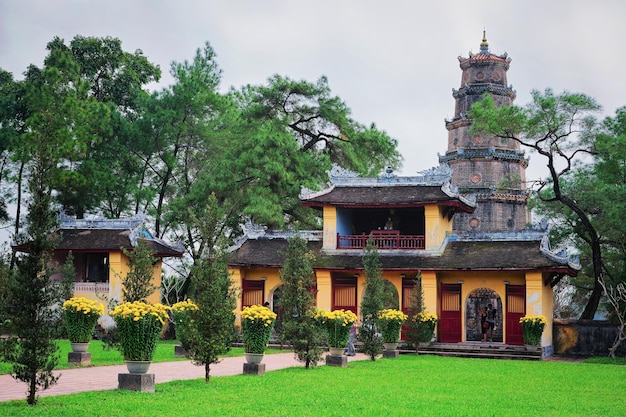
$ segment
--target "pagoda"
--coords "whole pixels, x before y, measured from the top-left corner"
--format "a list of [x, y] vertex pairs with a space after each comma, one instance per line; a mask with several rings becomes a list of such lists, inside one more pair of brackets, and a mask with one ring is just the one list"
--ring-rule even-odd
[[461, 84], [459, 90], [453, 89], [453, 96], [455, 100], [455, 112], [452, 120], [446, 120], [446, 127], [448, 131], [448, 145], [445, 155], [439, 155], [439, 162], [450, 165], [453, 170], [451, 184], [457, 187], [461, 196], [475, 198], [476, 210], [472, 213], [459, 213], [454, 217], [453, 230], [458, 231], [480, 232], [501, 231], [516, 231], [524, 229], [531, 221], [530, 214], [527, 208], [528, 194], [525, 183], [526, 177], [525, 170], [529, 163], [517, 141], [498, 138], [492, 135], [470, 133], [471, 121], [468, 115], [472, 105], [481, 100], [484, 94], [490, 94], [497, 106], [513, 104], [516, 94], [512, 87], [507, 85], [507, 73], [511, 60], [506, 54], [497, 55], [490, 52], [485, 32], [483, 37], [478, 54], [469, 53], [469, 57], [458, 57], [462, 71]]

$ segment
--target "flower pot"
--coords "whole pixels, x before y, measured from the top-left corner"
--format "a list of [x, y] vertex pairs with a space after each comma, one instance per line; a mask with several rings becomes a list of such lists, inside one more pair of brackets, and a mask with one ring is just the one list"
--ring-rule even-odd
[[397, 342], [393, 343], [383, 343], [384, 349], [387, 350], [397, 350], [398, 344]]
[[538, 345], [532, 345], [526, 344], [525, 346], [526, 350], [532, 352], [536, 352], [540, 350], [542, 348]]
[[421, 348], [425, 348], [430, 346], [431, 342], [429, 341], [427, 342], [418, 342], [418, 347]]
[[342, 356], [345, 348], [341, 347], [342, 348], [336, 347], [329, 347], [329, 351], [331, 356]]
[[147, 373], [151, 363], [151, 361], [137, 361], [125, 360], [127, 367], [129, 373], [134, 374], [143, 374]]
[[71, 346], [72, 352], [87, 352], [89, 345], [89, 343], [78, 343], [70, 342]]
[[258, 364], [262, 361], [264, 354], [249, 353], [245, 353], [245, 356], [247, 363], [254, 364]]

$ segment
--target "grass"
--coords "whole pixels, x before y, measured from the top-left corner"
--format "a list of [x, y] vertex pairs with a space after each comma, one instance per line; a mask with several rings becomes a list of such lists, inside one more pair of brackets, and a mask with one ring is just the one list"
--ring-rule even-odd
[[[107, 350], [103, 349], [103, 342], [94, 340], [90, 342], [89, 351], [92, 355], [91, 362], [91, 366], [117, 365], [124, 364], [124, 359], [118, 350], [113, 349]], [[187, 360], [187, 358], [180, 358], [174, 357], [174, 347], [178, 342], [174, 340], [161, 340], [158, 343], [153, 362], [161, 362]], [[56, 340], [59, 347], [59, 363], [55, 369], [66, 369], [72, 367], [68, 363], [68, 353], [72, 350], [68, 340]], [[0, 361], [0, 375], [10, 373], [12, 369], [12, 364]], [[233, 348], [223, 357], [234, 356], [242, 356], [244, 352], [243, 348]], [[285, 352], [277, 349], [269, 349], [266, 353], [271, 354], [277, 352]]]
[[604, 357], [592, 357], [585, 359], [585, 363], [598, 364], [624, 365], [626, 365], [626, 358], [622, 357], [617, 357], [613, 359], [607, 356], [602, 356]]
[[208, 385], [202, 379], [156, 384], [156, 393], [141, 393], [115, 390], [42, 398], [35, 407], [29, 407], [24, 400], [0, 403], [2, 416], [65, 416], [69, 415], [110, 416], [248, 416], [270, 415], [274, 417], [291, 416], [527, 416], [623, 416], [626, 409], [626, 367], [581, 363], [450, 358], [422, 355], [404, 355], [396, 359], [380, 359], [376, 361], [353, 361], [345, 368], [323, 366], [309, 370], [300, 367], [268, 372], [264, 376], [242, 375], [227, 377], [213, 377]]

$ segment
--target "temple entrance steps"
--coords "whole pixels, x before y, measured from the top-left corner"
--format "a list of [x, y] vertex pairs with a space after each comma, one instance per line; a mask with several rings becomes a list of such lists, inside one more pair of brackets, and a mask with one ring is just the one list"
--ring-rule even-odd
[[[500, 342], [475, 342], [450, 343], [445, 343], [433, 342], [427, 347], [418, 347], [418, 354], [426, 354], [444, 356], [462, 357], [471, 358], [506, 359], [521, 360], [542, 360], [542, 355], [541, 350], [531, 351], [527, 350], [525, 346], [507, 345]], [[415, 353], [415, 350], [405, 349], [400, 348], [400, 354], [406, 354]]]

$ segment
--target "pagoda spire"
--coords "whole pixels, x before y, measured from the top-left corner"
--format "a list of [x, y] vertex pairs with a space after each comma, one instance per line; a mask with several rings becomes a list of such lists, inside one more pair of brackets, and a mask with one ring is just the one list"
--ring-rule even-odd
[[486, 34], [486, 30], [483, 30], [483, 36], [482, 41], [480, 45], [480, 53], [489, 53], [489, 45], [487, 41]]

